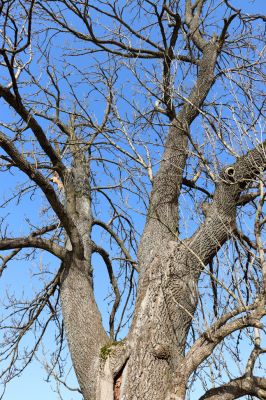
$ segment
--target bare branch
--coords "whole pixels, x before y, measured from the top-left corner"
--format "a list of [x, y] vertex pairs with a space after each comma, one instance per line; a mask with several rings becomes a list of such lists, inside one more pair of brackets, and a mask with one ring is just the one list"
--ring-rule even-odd
[[201, 396], [199, 400], [218, 400], [222, 398], [226, 400], [232, 400], [239, 397], [247, 395], [259, 397], [258, 398], [263, 400], [266, 396], [266, 379], [258, 377], [253, 376], [251, 377], [243, 377], [230, 381], [230, 382], [219, 387], [208, 390], [203, 396]]
[[29, 237], [11, 238], [2, 238], [0, 241], [0, 250], [5, 250], [14, 249], [21, 248], [19, 249], [26, 248], [30, 248], [28, 247], [43, 249], [49, 252], [59, 258], [63, 260], [65, 256], [66, 252], [63, 248], [50, 240], [35, 237], [27, 236]]
[[102, 221], [98, 220], [93, 220], [93, 221], [92, 225], [96, 225], [101, 227], [109, 233], [114, 239], [118, 245], [120, 247], [126, 258], [126, 261], [130, 262], [133, 268], [138, 272], [139, 272], [139, 268], [136, 261], [133, 260], [130, 254], [126, 248], [124, 243], [114, 231], [110, 226]]
[[110, 332], [110, 337], [113, 341], [115, 336], [114, 333], [114, 328], [115, 316], [120, 303], [121, 297], [116, 278], [113, 272], [113, 269], [111, 261], [108, 252], [104, 249], [94, 243], [93, 242], [92, 251], [97, 253], [101, 255], [106, 265], [111, 285], [112, 285], [115, 296], [115, 300], [112, 309], [110, 316], [109, 322]]

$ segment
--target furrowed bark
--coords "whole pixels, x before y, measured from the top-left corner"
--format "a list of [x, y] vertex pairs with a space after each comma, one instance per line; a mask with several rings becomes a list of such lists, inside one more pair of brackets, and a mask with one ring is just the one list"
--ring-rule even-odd
[[[67, 213], [71, 215], [75, 223], [78, 228], [82, 243], [83, 252], [82, 257], [78, 257], [71, 251], [72, 242], [66, 237], [66, 247], [70, 250], [63, 263], [63, 273], [60, 287], [62, 310], [71, 355], [75, 371], [85, 400], [95, 400], [97, 395], [100, 364], [100, 350], [108, 340], [108, 337], [104, 330], [102, 323], [101, 316], [95, 301], [93, 290], [93, 282], [91, 264], [92, 243], [90, 238], [92, 224], [90, 190], [89, 175], [89, 166], [83, 151], [75, 146], [75, 139], [73, 136], [73, 165], [65, 180], [65, 200]], [[80, 254], [80, 250], [76, 253]]]
[[[222, 246], [233, 234], [235, 226], [236, 209], [239, 197], [250, 181], [256, 179], [260, 170], [266, 167], [265, 142], [239, 159], [235, 164], [225, 168], [221, 175], [214, 197], [206, 218], [202, 225], [192, 238], [180, 243], [170, 240], [164, 243], [163, 251], [158, 242], [156, 242], [161, 251], [154, 253], [140, 278], [139, 294], [137, 306], [137, 311], [128, 340], [131, 352], [126, 369], [126, 381], [123, 394], [127, 400], [138, 398], [163, 400], [168, 399], [184, 399], [185, 395], [188, 376], [184, 366], [184, 351], [187, 335], [197, 304], [197, 287], [198, 279], [202, 270], [211, 260]], [[246, 321], [246, 325], [259, 326], [259, 318], [255, 315], [254, 320]], [[157, 238], [149, 237], [152, 243]], [[233, 328], [242, 328], [241, 323]]]
[[150, 205], [146, 224], [139, 248], [139, 257], [141, 268], [137, 302], [133, 324], [129, 336], [128, 341], [132, 351], [126, 367], [127, 378], [122, 394], [126, 400], [139, 399], [145, 399], [164, 400], [171, 396], [173, 379], [176, 370], [182, 361], [186, 337], [197, 301], [196, 288], [195, 282], [191, 280], [187, 251], [177, 246], [176, 239], [176, 230], [178, 218], [178, 200], [183, 177], [183, 172], [187, 157], [189, 127], [199, 113], [200, 108], [214, 82], [214, 70], [218, 53], [216, 44], [210, 42], [204, 49], [196, 83], [188, 99], [183, 108], [171, 124], [165, 144], [165, 150], [158, 173], [155, 178], [150, 199]]
[[210, 205], [207, 211], [205, 220], [193, 237], [184, 242], [191, 254], [191, 256], [196, 258], [204, 265], [208, 264], [212, 258], [217, 252], [228, 238], [231, 237], [236, 228], [235, 225], [236, 207], [241, 193], [251, 181], [256, 180], [261, 170], [265, 170], [266, 162], [266, 142], [263, 142], [254, 149], [250, 151], [245, 155], [239, 158], [235, 164], [224, 169], [220, 177], [220, 181], [217, 186], [214, 196], [213, 201]]
[[139, 261], [143, 267], [148, 266], [154, 249], [158, 250], [158, 246], [162, 247], [170, 240], [175, 240], [178, 229], [178, 200], [183, 177], [183, 172], [188, 154], [188, 135], [190, 126], [198, 115], [202, 104], [209, 92], [214, 82], [214, 70], [218, 54], [217, 44], [211, 42], [206, 45], [200, 62], [197, 80], [184, 106], [175, 119], [171, 122], [165, 144], [165, 149], [160, 166], [160, 168], [154, 180], [146, 224], [139, 247]]
[[96, 398], [97, 381], [100, 367], [100, 350], [108, 340], [108, 338], [103, 328], [100, 313], [95, 302], [91, 281], [88, 271], [87, 260], [76, 259], [70, 251], [63, 264], [64, 271], [62, 275], [60, 289], [60, 295], [65, 328], [72, 360], [80, 387], [85, 400], [92, 400]]

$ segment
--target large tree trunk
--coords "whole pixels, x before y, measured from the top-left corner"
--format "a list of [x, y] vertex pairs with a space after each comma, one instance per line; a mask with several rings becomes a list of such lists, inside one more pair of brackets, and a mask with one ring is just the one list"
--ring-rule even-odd
[[72, 360], [81, 389], [85, 400], [95, 399], [96, 393], [96, 386], [100, 360], [100, 349], [105, 344], [108, 339], [104, 330], [103, 330], [101, 317], [97, 306], [95, 302], [90, 279], [87, 273], [87, 265], [86, 260], [80, 260], [76, 258], [70, 253], [67, 260], [65, 261], [64, 270], [61, 283], [61, 298], [62, 310], [67, 337]]
[[[120, 346], [113, 346], [102, 370], [101, 388], [99, 388], [99, 400], [173, 400], [184, 399], [187, 381], [187, 377], [184, 372], [182, 366], [187, 335], [197, 302], [196, 282], [199, 272], [198, 263], [196, 268], [191, 268], [191, 260], [195, 264], [193, 257], [188, 258], [188, 253], [185, 248], [179, 248], [176, 242], [169, 242], [166, 246], [163, 254], [156, 253], [145, 273], [141, 278], [135, 316], [131, 329], [125, 343]], [[115, 391], [116, 383], [119, 379], [119, 391]], [[102, 392], [103, 385], [110, 390]]]
[[[177, 383], [176, 376], [180, 379], [178, 386], [182, 393], [185, 388], [186, 382], [183, 378], [180, 369], [184, 353], [186, 338], [197, 301], [197, 296], [195, 290], [195, 279], [187, 261], [187, 253], [178, 248], [176, 242], [170, 242], [165, 246], [164, 253], [157, 253], [154, 257], [141, 280], [139, 289], [141, 294], [138, 299], [137, 311], [129, 337], [129, 342], [132, 347], [131, 355], [128, 361], [127, 372], [127, 381], [125, 385], [124, 395], [126, 400], [140, 399], [147, 400], [151, 399], [160, 400], [169, 399], [174, 387]], [[178, 397], [183, 398], [181, 392]]]

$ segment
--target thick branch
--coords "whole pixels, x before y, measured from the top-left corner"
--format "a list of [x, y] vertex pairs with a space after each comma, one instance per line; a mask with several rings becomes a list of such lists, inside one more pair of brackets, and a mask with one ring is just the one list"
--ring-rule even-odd
[[237, 203], [238, 206], [243, 206], [256, 199], [260, 194], [260, 193], [258, 190], [257, 192], [249, 193], [242, 195], [239, 199]]
[[[211, 355], [215, 347], [223, 340], [232, 333], [249, 326], [260, 328], [264, 327], [260, 320], [266, 313], [265, 306], [258, 303], [250, 306], [244, 307], [234, 310], [230, 313], [228, 313], [219, 320], [196, 341], [190, 350], [186, 357], [185, 363], [187, 376], [189, 376], [205, 359]], [[230, 322], [226, 322], [230, 318], [232, 318], [236, 315], [252, 309], [255, 308], [255, 310], [249, 314], [240, 317], [235, 319]]]
[[81, 243], [78, 231], [74, 224], [72, 220], [67, 214], [63, 206], [59, 200], [53, 188], [44, 176], [31, 165], [22, 155], [17, 149], [11, 141], [4, 133], [0, 132], [0, 145], [12, 159], [15, 163], [18, 168], [22, 171], [32, 180], [38, 185], [45, 195], [52, 208], [58, 217], [65, 229], [67, 233], [70, 238], [73, 245], [78, 244], [80, 247]]
[[6, 250], [22, 248], [30, 248], [28, 247], [43, 249], [49, 252], [59, 258], [63, 260], [65, 256], [66, 252], [62, 247], [54, 243], [50, 240], [30, 236], [28, 237], [6, 238], [0, 240], [0, 250]]
[[266, 379], [258, 377], [247, 377], [243, 376], [243, 377], [235, 379], [226, 384], [219, 387], [208, 390], [203, 396], [201, 396], [199, 400], [221, 400], [221, 398], [224, 400], [231, 400], [239, 398], [246, 395], [255, 396], [261, 399], [266, 399]]
[[204, 39], [200, 31], [200, 24], [199, 17], [201, 13], [203, 6], [203, 5], [206, 0], [199, 0], [195, 3], [197, 3], [196, 9], [194, 12], [194, 8], [191, 3], [191, 0], [186, 0], [186, 22], [190, 29], [192, 39], [194, 43], [198, 48], [199, 50], [203, 51], [204, 47], [208, 44], [207, 43]]
[[57, 170], [62, 180], [64, 179], [63, 172], [65, 167], [57, 153], [47, 138], [43, 130], [30, 112], [25, 108], [20, 99], [20, 97], [14, 95], [7, 89], [1, 86], [0, 87], [0, 97], [3, 97], [4, 99], [18, 114], [26, 123], [28, 127], [32, 130], [41, 147], [47, 155], [51, 161], [53, 165]]
[[236, 163], [224, 169], [222, 173], [214, 195], [213, 202], [208, 209], [205, 221], [194, 235], [185, 243], [187, 247], [197, 260], [195, 265], [206, 265], [210, 262], [217, 252], [225, 242], [229, 238], [233, 235], [235, 228], [236, 207], [238, 204], [241, 193], [247, 186], [250, 181], [255, 181], [260, 170], [266, 169], [266, 141], [254, 148], [245, 155], [238, 159]]

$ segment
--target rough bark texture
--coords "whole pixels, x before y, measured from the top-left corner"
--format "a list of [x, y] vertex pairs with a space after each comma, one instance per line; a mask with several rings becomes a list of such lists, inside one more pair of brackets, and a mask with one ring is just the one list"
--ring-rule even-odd
[[155, 177], [150, 198], [150, 204], [146, 223], [139, 247], [139, 261], [143, 269], [149, 266], [150, 261], [153, 257], [153, 250], [161, 246], [162, 252], [165, 247], [165, 243], [176, 239], [176, 233], [178, 230], [178, 202], [183, 176], [183, 172], [188, 154], [188, 147], [190, 126], [199, 113], [200, 107], [207, 95], [214, 81], [214, 70], [217, 57], [217, 48], [215, 44], [209, 43], [205, 48], [199, 68], [197, 80], [192, 90], [188, 99], [178, 115], [171, 123], [168, 135], [165, 142], [165, 149], [158, 173]]
[[[100, 348], [109, 340], [104, 330], [102, 324], [101, 316], [94, 298], [91, 265], [91, 242], [90, 237], [92, 216], [91, 218], [91, 208], [88, 164], [81, 150], [76, 147], [74, 141], [74, 148], [73, 152], [74, 158], [73, 167], [67, 173], [64, 178], [66, 191], [65, 196], [66, 208], [68, 212], [74, 220], [79, 230], [79, 234], [82, 242], [82, 248], [77, 250], [71, 246], [68, 238], [66, 238], [66, 246], [69, 251], [63, 263], [63, 270], [60, 287], [62, 310], [70, 351], [73, 363], [82, 392], [85, 399], [95, 399], [98, 386], [98, 375], [100, 367]], [[82, 259], [79, 254], [83, 255]]]
[[247, 395], [254, 396], [260, 399], [265, 399], [266, 393], [266, 378], [261, 378], [250, 376], [245, 377], [241, 378], [230, 381], [229, 383], [217, 388], [212, 389], [206, 392], [199, 400], [218, 400], [222, 398], [226, 400], [231, 400], [239, 398]]
[[129, 342], [132, 349], [127, 368], [127, 381], [125, 385], [124, 398], [128, 400], [139, 399], [149, 399], [160, 400], [171, 399], [174, 388], [178, 388], [178, 393], [174, 394], [175, 398], [184, 396], [186, 381], [178, 367], [181, 365], [184, 353], [186, 338], [197, 303], [197, 280], [201, 269], [199, 261], [190, 253], [186, 247], [178, 245], [176, 239], [176, 233], [178, 221], [178, 202], [185, 163], [187, 158], [188, 146], [189, 127], [199, 112], [199, 108], [206, 97], [213, 83], [214, 77], [214, 68], [217, 56], [217, 50], [215, 45], [211, 43], [204, 50], [203, 55], [199, 69], [198, 78], [184, 107], [172, 122], [165, 144], [165, 150], [160, 168], [154, 180], [146, 226], [139, 247], [139, 258], [141, 266], [137, 303], [134, 320], [129, 336]]
[[128, 364], [126, 391], [125, 399], [166, 399], [173, 382], [173, 378], [183, 357], [185, 341], [191, 318], [190, 313], [194, 311], [195, 303], [194, 288], [191, 284], [189, 267], [186, 262], [187, 255], [180, 250], [175, 242], [170, 242], [164, 250], [163, 254], [157, 253], [151, 263], [147, 273], [141, 282], [138, 310], [129, 339], [132, 349]]
[[95, 399], [96, 391], [97, 378], [100, 361], [99, 356], [101, 347], [105, 344], [107, 337], [102, 327], [102, 323], [99, 311], [95, 302], [90, 280], [87, 273], [87, 268], [86, 261], [76, 259], [70, 256], [65, 262], [61, 286], [61, 301], [65, 327], [73, 363], [82, 392], [85, 399]]
[[[236, 162], [234, 166], [234, 181], [227, 174], [227, 169], [222, 171], [212, 203], [207, 211], [205, 220], [198, 230], [191, 238], [184, 241], [170, 240], [159, 243], [155, 231], [154, 238], [150, 236], [153, 247], [148, 259], [149, 265], [144, 264], [140, 276], [138, 296], [134, 319], [127, 339], [119, 345], [111, 345], [106, 359], [100, 358], [101, 348], [109, 342], [102, 326], [100, 314], [95, 303], [88, 266], [90, 251], [90, 239], [86, 236], [83, 241], [86, 252], [83, 260], [79, 260], [72, 249], [65, 258], [61, 288], [61, 302], [70, 349], [77, 376], [85, 399], [110, 400], [152, 400], [177, 400], [185, 398], [187, 380], [190, 373], [184, 367], [184, 350], [188, 332], [197, 304], [197, 287], [198, 279], [203, 267], [209, 262], [233, 232], [235, 228], [236, 207], [239, 196], [249, 180], [258, 173], [260, 166], [265, 165], [265, 143], [251, 151]], [[84, 195], [87, 199], [84, 210], [79, 209], [79, 214], [89, 222], [89, 198]], [[208, 398], [217, 398], [216, 392], [210, 392]], [[151, 226], [143, 235], [152, 234]], [[230, 393], [225, 394], [227, 399], [232, 398]], [[78, 203], [80, 208], [83, 203]]]

